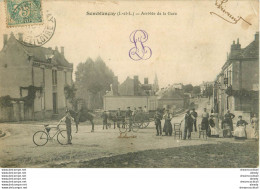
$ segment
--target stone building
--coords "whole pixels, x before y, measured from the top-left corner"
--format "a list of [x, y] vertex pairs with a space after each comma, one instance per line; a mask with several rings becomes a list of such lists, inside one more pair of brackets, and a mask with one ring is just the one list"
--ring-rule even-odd
[[168, 108], [172, 110], [174, 112], [185, 109], [189, 107], [189, 102], [190, 97], [184, 93], [182, 84], [172, 84], [174, 85], [170, 85], [166, 88], [162, 88], [159, 92], [158, 90], [157, 96], [158, 104], [158, 108]]
[[[50, 118], [64, 112], [65, 107], [69, 105], [65, 97], [64, 86], [72, 84], [72, 77], [73, 65], [67, 61], [64, 55], [64, 47], [61, 47], [60, 52], [56, 46], [56, 48], [32, 47], [26, 46], [19, 42], [11, 32], [10, 38], [5, 33], [3, 48], [0, 52], [0, 97], [10, 96], [13, 104], [12, 108], [14, 113], [9, 117], [9, 121], [16, 120], [26, 120]], [[19, 40], [23, 40], [23, 35], [19, 33]], [[3, 107], [1, 109], [1, 115], [5, 115]], [[7, 118], [1, 117], [4, 121]]]
[[121, 84], [119, 84], [118, 79], [117, 77], [114, 77], [113, 83], [111, 87], [111, 91], [108, 92], [104, 97], [104, 110], [118, 110], [116, 109], [120, 108], [123, 110], [127, 109], [127, 107], [131, 107], [131, 109], [146, 106], [148, 110], [155, 110], [157, 107], [157, 97], [155, 96], [154, 85], [155, 84], [149, 84], [148, 78], [144, 78], [144, 82], [143, 84], [139, 81], [139, 77], [138, 76], [134, 76], [134, 78], [127, 77], [125, 81]]
[[216, 78], [214, 86], [214, 109], [216, 113], [217, 111], [221, 117], [229, 110], [238, 116], [239, 115], [243, 115], [247, 120], [252, 113], [259, 113], [259, 60], [259, 33], [257, 32], [253, 41], [248, 45], [244, 48], [242, 48], [238, 38], [237, 42], [233, 41], [230, 52], [227, 57], [225, 64], [223, 66], [221, 71]]

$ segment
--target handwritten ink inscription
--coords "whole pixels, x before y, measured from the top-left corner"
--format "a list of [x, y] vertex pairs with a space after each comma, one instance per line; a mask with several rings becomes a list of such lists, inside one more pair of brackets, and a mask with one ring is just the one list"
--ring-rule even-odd
[[220, 0], [222, 1], [216, 0], [215, 2], [215, 6], [223, 12], [226, 16], [226, 18], [214, 12], [210, 12], [211, 15], [215, 15], [228, 22], [232, 24], [237, 24], [240, 20], [245, 22], [250, 25], [252, 24], [250, 23], [243, 18], [244, 17], [238, 16], [236, 17], [234, 16], [222, 6], [224, 6], [224, 4], [227, 4], [228, 0]]
[[145, 60], [149, 59], [152, 55], [152, 51], [151, 50], [148, 46], [144, 46], [144, 44], [148, 39], [148, 35], [146, 31], [142, 30], [136, 30], [130, 34], [130, 40], [134, 45], [134, 47], [129, 50], [129, 56], [131, 59], [136, 61], [141, 60]]

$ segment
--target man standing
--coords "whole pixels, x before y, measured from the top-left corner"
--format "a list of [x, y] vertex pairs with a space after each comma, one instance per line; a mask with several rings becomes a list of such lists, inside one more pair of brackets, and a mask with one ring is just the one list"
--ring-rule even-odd
[[191, 139], [191, 132], [193, 124], [194, 119], [193, 118], [190, 112], [191, 111], [187, 111], [184, 118], [185, 122], [184, 131], [184, 135], [183, 140], [186, 140], [186, 136], [189, 138], [187, 139]]
[[160, 135], [161, 137], [162, 133], [161, 122], [162, 116], [158, 110], [156, 110], [156, 112], [154, 116], [155, 126], [156, 124], [157, 135], [155, 136], [159, 136]]
[[227, 110], [227, 112], [224, 116], [224, 120], [222, 122], [222, 129], [225, 122], [226, 123], [227, 123], [231, 129], [232, 132], [233, 130], [233, 118], [236, 116], [234, 114], [230, 113], [230, 110]]
[[130, 108], [131, 107], [127, 107], [127, 110], [125, 114], [125, 119], [128, 121], [129, 125], [129, 131], [131, 131], [132, 125], [132, 112]]
[[134, 119], [135, 116], [137, 111], [135, 106], [134, 109], [132, 112], [132, 118]]
[[[191, 115], [192, 115], [194, 119], [193, 118], [193, 123], [195, 131], [196, 133], [197, 131], [197, 125], [196, 127], [197, 117], [198, 115], [196, 111], [195, 112], [195, 108], [193, 108], [193, 112], [192, 110]], [[193, 130], [193, 126], [191, 131], [192, 133]]]
[[71, 122], [75, 120], [72, 118], [68, 109], [66, 109], [66, 115], [62, 118], [58, 124], [63, 121], [64, 121], [66, 125], [67, 137], [67, 144], [72, 144], [71, 141]]
[[104, 130], [105, 125], [107, 130], [108, 129], [107, 126], [107, 122], [108, 116], [106, 111], [104, 111], [101, 116], [103, 119], [103, 130]]
[[208, 134], [209, 122], [208, 121], [209, 117], [209, 113], [208, 113], [206, 108], [204, 108], [204, 110], [202, 114], [202, 118], [201, 127], [202, 130], [206, 130], [207, 136]]
[[117, 126], [119, 129], [120, 127], [120, 123], [124, 121], [123, 118], [122, 112], [121, 111], [119, 107], [118, 110], [116, 114]]

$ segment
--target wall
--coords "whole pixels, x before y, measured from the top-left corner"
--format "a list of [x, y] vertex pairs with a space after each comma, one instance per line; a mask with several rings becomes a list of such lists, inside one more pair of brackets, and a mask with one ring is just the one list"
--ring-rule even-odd
[[104, 96], [104, 110], [116, 110], [119, 108], [123, 110], [126, 110], [128, 106], [129, 107], [133, 110], [134, 107], [139, 108], [137, 107], [142, 107], [147, 106], [147, 109], [150, 110], [155, 110], [157, 107], [157, 103], [156, 96]]
[[66, 107], [65, 100], [64, 90], [65, 82], [64, 71], [62, 70], [60, 71], [59, 69], [57, 72], [57, 90], [58, 110], [61, 109], [65, 108]]
[[[255, 60], [251, 61], [243, 61], [242, 64], [242, 88], [249, 90], [253, 90], [254, 89], [255, 91], [259, 90], [259, 86], [258, 88], [259, 82], [259, 64], [258, 60]], [[253, 85], [257, 84], [256, 85], [256, 86]]]
[[255, 90], [255, 91], [259, 90], [259, 65], [258, 60], [247, 60], [241, 62], [241, 66], [239, 61], [235, 61], [233, 64], [233, 74], [232, 72], [233, 78], [233, 83], [232, 88], [235, 90], [243, 89], [250, 90]]
[[159, 99], [158, 102], [158, 108], [167, 108], [167, 107], [174, 110], [182, 108], [184, 108], [184, 99]]
[[52, 70], [50, 69], [45, 69], [45, 90], [44, 88], [45, 96], [45, 110], [48, 111], [52, 111], [53, 109], [52, 88]]
[[[27, 87], [32, 84], [31, 65], [31, 64], [28, 59], [28, 56], [17, 46], [12, 43], [10, 44], [9, 42], [9, 44], [6, 49], [0, 52], [0, 96], [10, 95], [13, 98], [20, 98], [20, 86]], [[10, 46], [9, 45], [14, 45], [12, 46], [8, 47]]]
[[13, 113], [13, 107], [0, 107], [0, 122], [8, 121], [12, 121], [14, 119], [13, 116], [14, 118]]

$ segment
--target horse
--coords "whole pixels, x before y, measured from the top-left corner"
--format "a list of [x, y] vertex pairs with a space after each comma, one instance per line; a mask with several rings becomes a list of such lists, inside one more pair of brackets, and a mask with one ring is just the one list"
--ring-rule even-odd
[[74, 120], [76, 127], [76, 134], [78, 131], [78, 126], [80, 122], [84, 122], [88, 120], [90, 121], [92, 125], [92, 129], [91, 132], [94, 132], [94, 124], [93, 119], [94, 121], [94, 115], [92, 114], [87, 110], [82, 108], [83, 109], [79, 109], [81, 110], [77, 112], [73, 110], [69, 110], [69, 112], [71, 116]]

